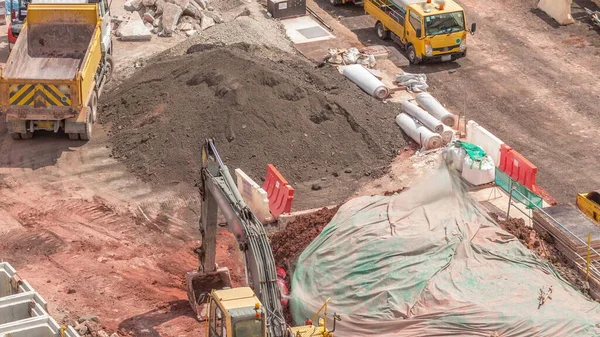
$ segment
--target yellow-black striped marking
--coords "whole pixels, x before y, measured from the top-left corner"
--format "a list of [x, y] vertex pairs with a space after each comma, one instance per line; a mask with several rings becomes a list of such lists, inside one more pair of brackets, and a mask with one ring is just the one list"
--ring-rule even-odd
[[13, 105], [30, 106], [71, 106], [70, 94], [63, 94], [57, 86], [45, 84], [23, 84], [19, 85], [15, 84], [10, 86], [9, 104]]

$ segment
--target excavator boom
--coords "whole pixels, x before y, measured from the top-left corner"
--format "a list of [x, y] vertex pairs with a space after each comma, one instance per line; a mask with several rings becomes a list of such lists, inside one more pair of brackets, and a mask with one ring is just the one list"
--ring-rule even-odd
[[202, 202], [202, 212], [200, 222], [201, 246], [197, 251], [199, 257], [200, 265], [197, 271], [191, 272], [187, 274], [188, 298], [197, 315], [201, 315], [201, 308], [212, 290], [232, 286], [227, 268], [217, 268], [216, 261], [216, 249], [217, 217], [219, 209], [226, 220], [228, 230], [234, 234], [245, 257], [247, 281], [248, 285], [260, 300], [266, 312], [267, 333], [271, 337], [283, 337], [286, 333], [286, 326], [283, 316], [279, 291], [276, 280], [276, 269], [271, 247], [265, 230], [263, 226], [243, 200], [235, 184], [227, 166], [222, 162], [212, 139], [207, 139], [202, 150], [202, 165], [200, 191]]

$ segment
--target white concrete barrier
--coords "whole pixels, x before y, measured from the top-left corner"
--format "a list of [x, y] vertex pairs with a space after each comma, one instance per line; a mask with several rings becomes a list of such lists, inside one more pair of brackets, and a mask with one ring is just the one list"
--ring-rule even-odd
[[574, 23], [574, 20], [571, 14], [571, 10], [572, 0], [540, 0], [537, 7], [543, 11], [555, 20], [561, 25], [566, 25]]
[[244, 200], [261, 223], [266, 224], [275, 221], [270, 212], [267, 192], [255, 182], [239, 168], [235, 170], [237, 183], [237, 187]]
[[477, 145], [483, 149], [490, 157], [493, 161], [495, 166], [498, 167], [500, 162], [500, 147], [504, 142], [487, 130], [472, 120], [467, 122], [467, 142]]
[[47, 312], [47, 304], [44, 300], [31, 286], [27, 281], [20, 279], [15, 270], [10, 264], [3, 262], [0, 265], [0, 336], [23, 337], [80, 337], [78, 333], [69, 325], [63, 333], [62, 328]]

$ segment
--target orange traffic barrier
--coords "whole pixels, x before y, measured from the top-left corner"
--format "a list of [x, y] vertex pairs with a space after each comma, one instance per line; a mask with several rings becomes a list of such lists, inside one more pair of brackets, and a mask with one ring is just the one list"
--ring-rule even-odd
[[500, 162], [499, 169], [506, 173], [515, 180], [535, 193], [537, 193], [536, 179], [537, 167], [515, 150], [503, 143], [500, 148]]
[[275, 167], [273, 164], [267, 164], [267, 172], [263, 188], [267, 192], [267, 196], [269, 200], [269, 209], [275, 220], [283, 213], [290, 213], [292, 202], [294, 198], [294, 189]]

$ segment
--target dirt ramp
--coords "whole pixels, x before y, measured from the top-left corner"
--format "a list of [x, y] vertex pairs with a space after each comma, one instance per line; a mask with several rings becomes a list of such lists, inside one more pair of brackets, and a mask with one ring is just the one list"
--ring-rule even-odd
[[264, 59], [256, 46], [239, 45], [213, 48], [201, 46], [189, 50], [197, 52], [156, 63], [151, 63], [106, 97], [102, 122], [112, 124], [113, 154], [144, 180], [160, 184], [178, 181], [195, 183], [199, 177], [200, 148], [206, 137], [215, 137], [221, 155], [231, 169], [240, 167], [260, 183], [267, 163], [274, 163], [293, 184], [332, 176], [336, 172], [352, 172], [357, 178], [371, 172], [373, 168], [387, 165], [404, 143], [400, 131], [394, 123], [397, 107], [377, 101], [365, 94], [331, 68], [319, 68], [299, 57], [283, 54], [277, 59]]

